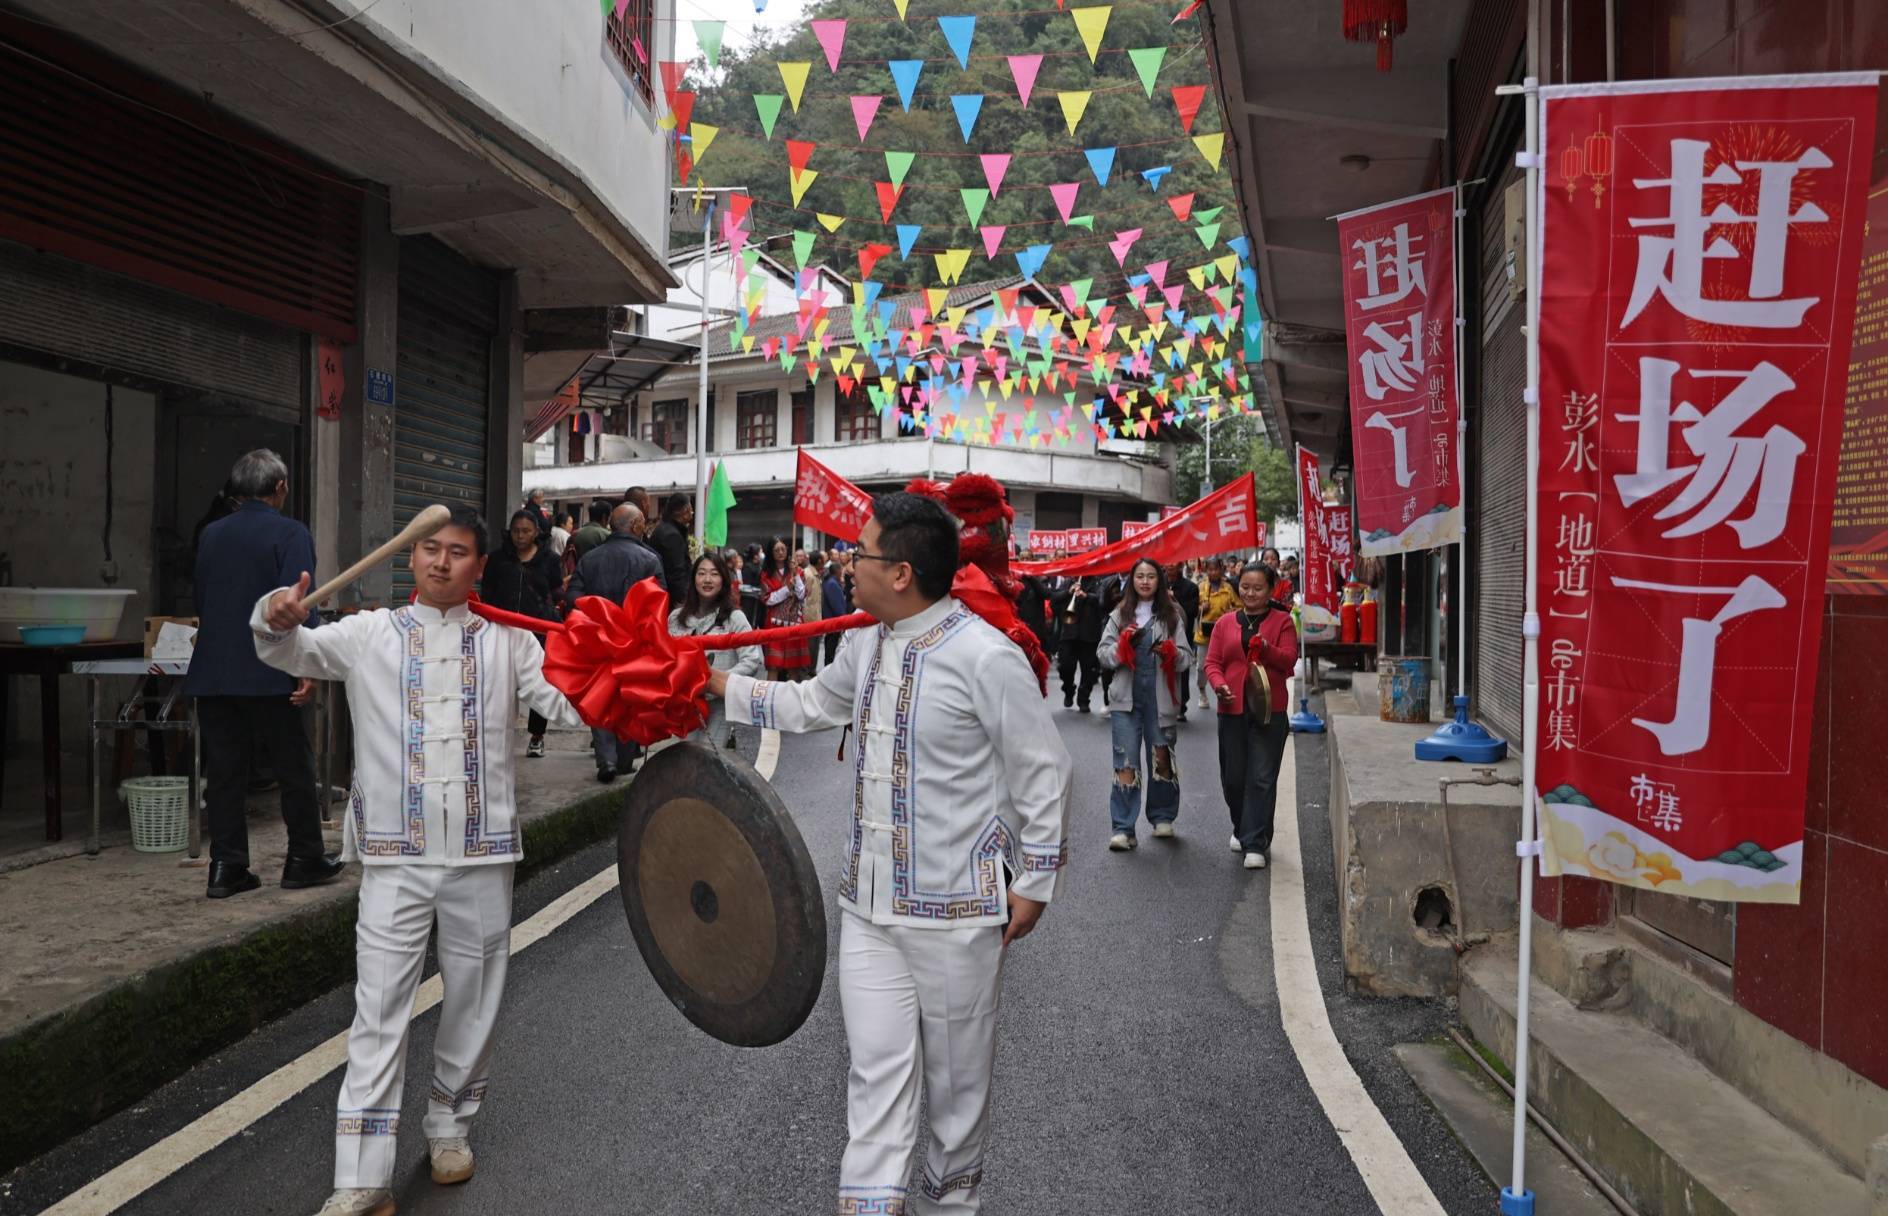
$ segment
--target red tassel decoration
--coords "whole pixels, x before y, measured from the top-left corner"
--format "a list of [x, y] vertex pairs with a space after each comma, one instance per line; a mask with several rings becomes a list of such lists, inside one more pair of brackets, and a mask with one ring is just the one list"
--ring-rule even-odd
[[1374, 41], [1377, 45], [1377, 70], [1388, 73], [1392, 66], [1394, 37], [1407, 31], [1407, 0], [1344, 0], [1342, 25], [1344, 37], [1351, 41]]

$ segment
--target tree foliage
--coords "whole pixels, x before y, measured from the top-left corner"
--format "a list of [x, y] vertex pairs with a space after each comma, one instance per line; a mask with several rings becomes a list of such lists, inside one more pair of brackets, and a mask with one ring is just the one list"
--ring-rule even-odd
[[[716, 70], [697, 59], [684, 86], [697, 92], [693, 120], [720, 128], [693, 178], [711, 186], [746, 186], [756, 199], [752, 231], [761, 238], [797, 230], [819, 233], [813, 259], [857, 278], [857, 250], [867, 242], [893, 246], [872, 275], [893, 290], [940, 285], [930, 249], [971, 248], [965, 282], [1018, 273], [1012, 253], [1034, 243], [1056, 244], [1038, 278], [1049, 285], [1094, 277], [1097, 294], [1120, 295], [1123, 275], [1107, 245], [1119, 230], [1144, 229], [1125, 266], [1127, 274], [1163, 257], [1184, 268], [1208, 257], [1191, 224], [1177, 220], [1166, 200], [1193, 191], [1196, 211], [1224, 205], [1225, 236], [1239, 231], [1230, 179], [1212, 169], [1182, 130], [1170, 93], [1173, 85], [1210, 83], [1197, 19], [1171, 25], [1166, 5], [1115, 5], [1097, 64], [1091, 65], [1072, 19], [1037, 0], [977, 0], [978, 21], [969, 69], [960, 69], [934, 18], [960, 11], [951, 0], [911, 0], [906, 21], [897, 20], [885, 0], [816, 0], [807, 17], [849, 20], [839, 72], [832, 74], [810, 26], [779, 33], [760, 32], [747, 45], [724, 47]], [[977, 153], [1013, 153], [1009, 172], [979, 223], [1009, 226], [995, 261], [985, 261], [982, 238], [965, 211], [958, 189], [987, 187]], [[777, 62], [812, 62], [800, 111], [784, 106], [770, 140], [764, 137], [754, 96], [785, 93]], [[918, 153], [889, 224], [882, 223], [874, 183], [890, 179], [880, 148]], [[795, 212], [792, 203], [786, 145], [789, 138], [815, 142], [811, 166], [819, 175]], [[1063, 225], [1045, 184], [1082, 182], [1074, 214], [1094, 214], [1094, 232]], [[918, 58], [926, 61], [909, 114], [903, 111], [885, 61]], [[1005, 55], [1044, 55], [1028, 108], [1021, 106]], [[1158, 46], [1168, 47], [1151, 100], [1124, 49]], [[1077, 89], [1096, 90], [1073, 138], [1069, 135], [1056, 92]], [[960, 134], [950, 95], [983, 93], [983, 106], [969, 143]], [[862, 150], [849, 99], [853, 94], [884, 96]], [[1098, 188], [1083, 149], [1118, 147], [1108, 188]], [[909, 261], [898, 260], [895, 224], [924, 225]], [[1191, 133], [1219, 131], [1220, 115], [1210, 91]], [[815, 221], [816, 211], [847, 217], [837, 234], [828, 235]], [[1174, 167], [1155, 192], [1140, 173], [1165, 164]], [[680, 249], [699, 239], [679, 230], [671, 238]]]
[[[1296, 519], [1298, 510], [1296, 477], [1290, 455], [1270, 443], [1258, 416], [1233, 414], [1212, 423], [1212, 486], [1218, 488], [1249, 471], [1255, 474], [1256, 516], [1261, 521]], [[1181, 445], [1176, 458], [1174, 489], [1177, 502], [1193, 502], [1205, 492], [1203, 474], [1205, 470], [1206, 445]]]

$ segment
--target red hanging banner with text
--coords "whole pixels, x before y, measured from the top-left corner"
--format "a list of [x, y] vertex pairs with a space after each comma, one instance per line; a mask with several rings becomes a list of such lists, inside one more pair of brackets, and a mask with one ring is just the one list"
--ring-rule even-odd
[[1335, 615], [1339, 608], [1333, 580], [1330, 520], [1338, 509], [1327, 506], [1323, 501], [1317, 456], [1301, 444], [1297, 449], [1297, 464], [1304, 550], [1302, 595], [1304, 606]]
[[857, 541], [871, 513], [871, 496], [800, 449], [798, 455], [793, 516], [795, 523], [849, 541]]
[[1386, 555], [1458, 542], [1462, 534], [1455, 329], [1456, 295], [1453, 189], [1445, 189], [1337, 216], [1339, 245], [1344, 272], [1345, 312], [1358, 537], [1362, 555]]
[[1537, 514], [1540, 697], [1536, 746], [1545, 875], [1585, 875], [1697, 898], [1797, 903], [1803, 876], [1804, 818], [1824, 592], [1877, 96], [1874, 74], [1543, 87], [1542, 245], [1528, 281], [1541, 291], [1540, 451]]
[[1046, 576], [1085, 576], [1126, 571], [1145, 556], [1163, 565], [1257, 547], [1260, 542], [1255, 520], [1255, 475], [1248, 473], [1131, 537], [1080, 555], [1058, 560], [1012, 562], [1012, 569], [1020, 574]]

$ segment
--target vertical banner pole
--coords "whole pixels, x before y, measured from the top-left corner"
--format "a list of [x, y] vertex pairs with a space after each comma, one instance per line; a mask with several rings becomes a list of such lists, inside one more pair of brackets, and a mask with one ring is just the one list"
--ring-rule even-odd
[[1522, 814], [1518, 846], [1520, 892], [1516, 1019], [1515, 1088], [1511, 1183], [1500, 1196], [1503, 1216], [1532, 1216], [1535, 1197], [1524, 1186], [1529, 1068], [1531, 953], [1536, 858], [1539, 854], [1536, 789], [1539, 742], [1539, 622], [1537, 585], [1539, 514], [1537, 499], [1539, 481], [1540, 407], [1541, 219], [1541, 106], [1538, 78], [1530, 76], [1523, 82], [1526, 151], [1516, 158], [1525, 171], [1526, 209], [1526, 352], [1524, 402], [1526, 409], [1526, 528], [1524, 574], [1525, 600], [1523, 623], [1524, 655]]
[[712, 219], [715, 209], [711, 202], [703, 202], [703, 241], [698, 392], [698, 398], [692, 421], [692, 439], [696, 465], [695, 534], [698, 540], [703, 540], [707, 511], [707, 470], [704, 435], [709, 388], [709, 341], [710, 319], [709, 301], [710, 267], [712, 251]]
[[1463, 303], [1466, 278], [1460, 271], [1467, 264], [1463, 252], [1463, 222], [1465, 215], [1462, 186], [1458, 182], [1452, 198], [1453, 226], [1453, 256], [1455, 279], [1453, 333], [1455, 343], [1454, 382], [1457, 416], [1457, 445], [1458, 503], [1462, 520], [1462, 533], [1458, 545], [1457, 574], [1458, 590], [1453, 608], [1456, 630], [1457, 697], [1466, 699], [1468, 574], [1470, 530], [1466, 482], [1467, 405], [1463, 392], [1463, 358], [1466, 341]]
[[[1295, 622], [1299, 635], [1299, 654], [1297, 677], [1299, 697], [1299, 709], [1289, 717], [1289, 727], [1293, 732], [1315, 734], [1325, 732], [1324, 720], [1308, 708], [1309, 676], [1309, 658], [1303, 641], [1302, 611]], [[1310, 492], [1305, 484], [1302, 443], [1294, 447], [1293, 474], [1298, 494], [1298, 513], [1301, 531], [1301, 548], [1305, 558], [1301, 571], [1307, 593], [1310, 586], [1311, 557], [1309, 543], [1313, 525], [1307, 505]], [[1328, 571], [1328, 553], [1319, 559], [1326, 562]]]

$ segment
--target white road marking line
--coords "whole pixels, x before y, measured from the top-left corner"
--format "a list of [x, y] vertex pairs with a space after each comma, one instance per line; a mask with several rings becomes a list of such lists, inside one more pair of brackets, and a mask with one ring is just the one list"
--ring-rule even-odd
[[1278, 782], [1278, 809], [1270, 858], [1270, 917], [1274, 971], [1282, 1023], [1307, 1080], [1381, 1212], [1393, 1216], [1444, 1216], [1444, 1210], [1398, 1138], [1367, 1093], [1332, 1030], [1317, 975], [1309, 929], [1302, 858], [1298, 839], [1294, 745], [1288, 740]]
[[771, 729], [763, 729], [754, 768], [762, 778], [770, 782], [777, 765], [781, 743], [780, 731]]
[[[41, 1216], [102, 1216], [115, 1211], [204, 1155], [233, 1138], [346, 1062], [346, 1032], [341, 1032], [255, 1083], [189, 1124], [49, 1207]], [[535, 944], [617, 886], [617, 870], [613, 864], [511, 929], [510, 948], [514, 956]], [[443, 990], [440, 977], [436, 974], [422, 983], [416, 995], [413, 1014], [416, 1018], [438, 1004]]]

